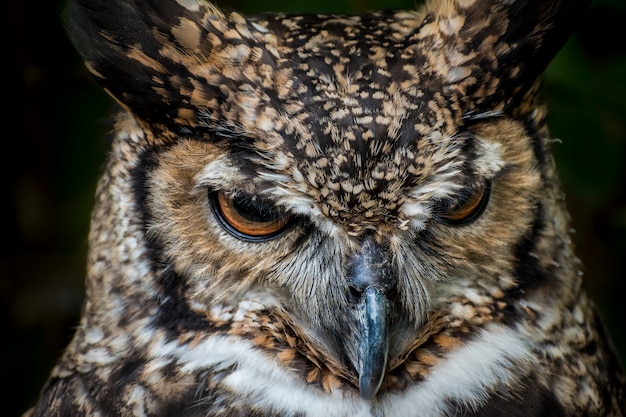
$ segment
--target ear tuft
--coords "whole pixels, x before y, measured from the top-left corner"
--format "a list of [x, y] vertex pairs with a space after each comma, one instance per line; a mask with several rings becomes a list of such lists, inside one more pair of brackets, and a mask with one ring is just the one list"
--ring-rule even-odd
[[462, 92], [462, 96], [472, 99], [473, 111], [488, 111], [509, 109], [517, 104], [529, 92], [549, 63], [563, 46], [583, 17], [591, 2], [587, 0], [558, 0], [554, 1], [534, 0], [445, 0], [429, 3], [426, 12], [437, 35], [429, 41], [433, 45], [428, 48], [447, 61], [438, 65], [441, 70], [442, 78]]
[[[65, 26], [70, 38], [90, 71], [105, 90], [123, 106], [139, 118], [153, 124], [175, 124], [187, 126], [196, 124], [196, 111], [209, 108], [211, 101], [219, 101], [223, 94], [220, 89], [220, 69], [226, 66], [236, 67], [239, 63], [230, 61], [227, 53], [222, 53], [228, 43], [223, 41], [224, 35], [239, 31], [254, 32], [252, 25], [239, 15], [234, 19], [226, 16], [210, 3], [200, 0], [159, 1], [155, 0], [77, 0], [70, 1], [64, 15]], [[240, 38], [238, 42], [242, 45], [246, 40]], [[236, 41], [229, 39], [230, 45]], [[242, 29], [247, 24], [250, 28]]]

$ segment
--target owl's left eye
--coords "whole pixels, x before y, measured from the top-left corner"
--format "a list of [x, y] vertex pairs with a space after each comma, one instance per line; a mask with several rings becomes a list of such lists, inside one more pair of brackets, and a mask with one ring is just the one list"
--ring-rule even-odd
[[238, 195], [232, 196], [222, 191], [217, 191], [209, 195], [211, 206], [216, 217], [222, 226], [229, 232], [240, 239], [250, 241], [264, 241], [277, 236], [289, 227], [291, 218], [287, 213], [268, 202], [248, 195]]
[[483, 213], [487, 206], [490, 197], [491, 185], [490, 181], [488, 181], [476, 186], [466, 188], [454, 201], [447, 204], [441, 202], [435, 206], [434, 212], [438, 220], [445, 224], [457, 226], [467, 224], [475, 220]]

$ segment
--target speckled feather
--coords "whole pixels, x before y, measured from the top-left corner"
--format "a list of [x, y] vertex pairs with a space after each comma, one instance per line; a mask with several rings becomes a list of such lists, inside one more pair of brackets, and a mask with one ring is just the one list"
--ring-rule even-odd
[[[582, 272], [569, 238], [569, 220], [549, 149], [550, 137], [537, 91], [539, 76], [584, 15], [588, 1], [514, 1], [460, 0], [431, 1], [416, 11], [383, 11], [354, 15], [225, 14], [211, 4], [194, 0], [77, 1], [70, 2], [66, 15], [68, 33], [94, 77], [123, 108], [116, 116], [111, 153], [98, 187], [90, 235], [86, 301], [80, 326], [28, 416], [525, 416], [624, 416], [625, 376], [596, 310], [582, 290]], [[264, 201], [292, 218], [287, 229], [269, 240], [246, 240], [225, 226], [210, 201], [215, 192]], [[362, 386], [364, 337], [362, 298], [356, 279], [362, 271], [385, 295], [387, 345], [381, 379], [369, 399]], [[491, 193], [483, 213], [462, 225], [447, 224], [442, 217], [487, 182]]]

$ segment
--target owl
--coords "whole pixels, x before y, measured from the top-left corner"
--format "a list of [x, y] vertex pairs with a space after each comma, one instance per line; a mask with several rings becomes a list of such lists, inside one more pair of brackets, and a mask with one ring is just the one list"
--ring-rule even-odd
[[90, 231], [85, 303], [79, 326], [28, 416], [331, 417], [625, 416], [626, 377], [597, 311], [582, 289], [582, 269], [572, 247], [568, 215], [550, 151], [551, 138], [538, 88], [542, 72], [584, 16], [588, 0], [433, 0], [411, 11], [383, 10], [354, 15], [274, 14], [250, 16], [224, 11], [204, 0], [72, 0], [65, 13], [69, 35], [92, 75], [121, 107], [113, 119], [111, 149], [97, 189]]

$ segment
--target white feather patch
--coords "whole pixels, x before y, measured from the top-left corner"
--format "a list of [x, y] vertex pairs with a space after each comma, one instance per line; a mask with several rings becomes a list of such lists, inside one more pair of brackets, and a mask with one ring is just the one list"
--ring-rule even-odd
[[488, 399], [487, 394], [491, 388], [503, 383], [510, 383], [515, 377], [516, 364], [533, 360], [529, 344], [518, 331], [501, 325], [491, 324], [479, 336], [454, 352], [444, 361], [433, 368], [425, 381], [399, 394], [392, 394], [384, 398], [381, 407], [384, 415], [401, 416], [413, 416], [418, 409], [420, 415], [435, 417], [450, 416], [454, 410], [449, 409], [451, 400], [458, 406], [464, 406], [472, 410], [481, 405]]
[[182, 346], [175, 342], [159, 344], [152, 351], [160, 356], [176, 358], [180, 371], [189, 373], [208, 369], [221, 370], [231, 367], [235, 368], [222, 382], [244, 402], [280, 414], [300, 414], [312, 417], [343, 416], [371, 416], [369, 403], [357, 396], [344, 394], [339, 391], [328, 394], [303, 382], [298, 375], [285, 370], [281, 363], [261, 352], [251, 343], [238, 337], [224, 336], [213, 336], [193, 347]]
[[450, 401], [473, 410], [479, 407], [487, 400], [489, 390], [502, 383], [509, 383], [515, 378], [515, 365], [532, 359], [528, 343], [512, 329], [496, 324], [489, 326], [476, 338], [454, 352], [443, 362], [434, 367], [426, 380], [401, 393], [384, 395], [370, 402], [350, 393], [335, 391], [328, 393], [305, 383], [298, 376], [283, 368], [282, 364], [258, 350], [252, 343], [236, 337], [224, 336], [214, 336], [192, 347], [179, 345], [175, 342], [160, 344], [153, 350], [163, 356], [176, 358], [181, 371], [194, 372], [211, 368], [217, 370], [235, 368], [222, 382], [244, 402], [281, 414], [299, 414], [310, 417], [347, 416], [414, 416], [417, 409], [420, 415], [432, 417], [443, 417], [451, 414]]

